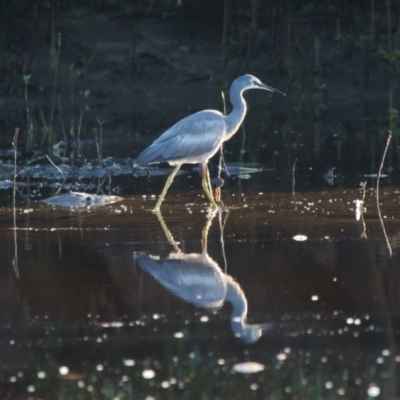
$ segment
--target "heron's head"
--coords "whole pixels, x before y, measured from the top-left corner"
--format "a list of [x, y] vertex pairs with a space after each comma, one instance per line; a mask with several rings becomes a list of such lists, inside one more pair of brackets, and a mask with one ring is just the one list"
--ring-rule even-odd
[[234, 85], [238, 87], [240, 91], [242, 91], [252, 89], [260, 89], [278, 93], [285, 95], [285, 93], [284, 93], [279, 90], [267, 85], [263, 83], [256, 77], [252, 75], [248, 74], [241, 76], [234, 81], [232, 85], [232, 88]]

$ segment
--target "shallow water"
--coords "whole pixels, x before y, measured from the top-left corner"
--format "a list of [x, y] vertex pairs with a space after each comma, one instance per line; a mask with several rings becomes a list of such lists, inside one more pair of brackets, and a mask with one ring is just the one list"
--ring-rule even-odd
[[36, 202], [18, 205], [16, 216], [17, 230], [13, 230], [12, 209], [8, 206], [0, 210], [1, 285], [0, 388], [2, 398], [63, 399], [93, 398], [144, 399], [343, 398], [396, 398], [398, 391], [400, 277], [398, 273], [400, 236], [398, 198], [400, 187], [387, 185], [380, 188], [382, 224], [378, 215], [374, 180], [368, 180], [363, 212], [357, 220], [355, 201], [363, 198], [359, 187], [324, 188], [294, 193], [290, 191], [267, 192], [268, 173], [262, 173], [257, 180], [245, 180], [224, 189], [221, 196], [227, 209], [212, 216], [198, 186], [188, 189], [187, 177], [178, 178], [163, 204], [161, 217], [149, 212], [155, 203], [157, 190], [148, 181], [132, 195], [127, 193], [121, 202], [106, 206], [65, 209]]

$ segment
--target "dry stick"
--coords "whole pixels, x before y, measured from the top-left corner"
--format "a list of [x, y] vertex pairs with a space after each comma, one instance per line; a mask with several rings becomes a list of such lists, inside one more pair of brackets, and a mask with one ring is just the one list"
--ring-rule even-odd
[[221, 245], [222, 255], [224, 262], [224, 272], [227, 273], [227, 262], [225, 250], [224, 235], [224, 230], [229, 213], [227, 211], [225, 218], [223, 222], [222, 221], [222, 214], [220, 210], [218, 213], [220, 229], [220, 241]]
[[77, 140], [77, 145], [78, 145], [77, 149], [78, 157], [82, 157], [83, 159], [83, 154], [82, 154], [80, 138], [81, 131], [82, 125], [83, 111], [81, 108], [81, 111], [78, 125]]
[[59, 167], [54, 164], [54, 163], [46, 153], [46, 157], [48, 160], [52, 165], [61, 175], [63, 179], [63, 185], [65, 182], [65, 177], [62, 171]]
[[297, 209], [297, 202], [295, 190], [295, 171], [297, 160], [297, 158], [295, 158], [292, 169], [292, 193], [295, 205], [295, 209]]
[[14, 256], [13, 265], [16, 278], [19, 279], [20, 277], [18, 266], [18, 258], [17, 237], [16, 214], [16, 188], [17, 166], [17, 141], [19, 132], [19, 128], [16, 128], [14, 133], [12, 145], [14, 150], [14, 160], [13, 183], [13, 225], [14, 231], [13, 229], [14, 245]]
[[377, 178], [376, 197], [378, 214], [379, 218], [382, 228], [386, 242], [390, 257], [392, 254], [392, 249], [387, 235], [386, 232], [381, 214], [379, 200], [379, 182], [384, 162], [386, 155], [390, 142], [392, 136], [392, 132], [390, 131], [389, 131], [389, 135], [387, 139], [386, 146], [383, 155], [382, 159], [378, 173]]
[[363, 231], [361, 235], [361, 238], [363, 238], [367, 239], [366, 228], [366, 226], [364, 218], [364, 204], [366, 193], [366, 189], [367, 181], [363, 182], [360, 182], [360, 186], [362, 187], [363, 192], [363, 196], [361, 202], [361, 206], [360, 215], [363, 226]]
[[[221, 178], [222, 165], [223, 163], [225, 168], [226, 172], [227, 170], [223, 155], [223, 142], [220, 147], [220, 154], [218, 168], [218, 178], [222, 179]], [[223, 114], [226, 115], [226, 104], [224, 92], [222, 90], [221, 94], [223, 102]], [[217, 187], [216, 190], [216, 196], [215, 196], [217, 201], [221, 201], [221, 191], [220, 187]]]

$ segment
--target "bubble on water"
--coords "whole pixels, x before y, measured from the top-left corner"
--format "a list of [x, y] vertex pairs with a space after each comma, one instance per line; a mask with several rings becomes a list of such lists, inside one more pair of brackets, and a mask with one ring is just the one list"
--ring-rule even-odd
[[347, 318], [346, 323], [349, 324], [353, 324], [354, 323], [354, 319], [352, 318]]
[[344, 388], [339, 388], [337, 392], [339, 396], [340, 395], [341, 396], [345, 394], [345, 392], [346, 392]]
[[376, 360], [377, 363], [380, 364], [384, 363], [384, 358], [382, 357], [378, 357]]
[[225, 360], [224, 359], [220, 359], [217, 361], [218, 365], [224, 365], [225, 364]]
[[124, 359], [123, 362], [126, 367], [131, 367], [135, 365], [135, 361], [132, 359]]
[[253, 373], [257, 373], [264, 370], [265, 366], [264, 365], [257, 362], [248, 361], [248, 362], [239, 363], [235, 364], [233, 368], [236, 372], [241, 373], [246, 373], [248, 374]]
[[174, 337], [179, 339], [184, 337], [184, 333], [182, 332], [176, 332], [174, 335]]
[[17, 377], [16, 376], [12, 376], [9, 378], [9, 382], [14, 383], [17, 381]]
[[279, 361], [283, 361], [286, 360], [287, 356], [285, 353], [280, 353], [276, 355], [276, 357]]
[[30, 393], [36, 392], [35, 391], [36, 389], [34, 385], [30, 385], [27, 387], [27, 391]]
[[328, 390], [333, 388], [333, 382], [331, 381], [327, 381], [325, 384], [325, 388], [328, 389]]
[[382, 351], [382, 355], [387, 357], [388, 356], [390, 355], [390, 350], [389, 349], [385, 349]]
[[379, 396], [380, 392], [380, 388], [373, 383], [371, 383], [367, 391], [368, 395], [371, 397], [375, 397]]
[[318, 301], [319, 297], [318, 295], [313, 295], [311, 298], [312, 301]]
[[307, 236], [300, 234], [296, 235], [292, 238], [292, 239], [296, 241], [305, 241], [309, 238]]
[[44, 379], [46, 376], [46, 372], [44, 371], [39, 371], [37, 374], [38, 378], [40, 379]]
[[203, 322], [207, 322], [209, 321], [209, 317], [206, 315], [204, 315], [200, 317], [200, 321]]
[[100, 372], [104, 370], [104, 366], [100, 364], [96, 366], [96, 370]]
[[165, 388], [169, 388], [170, 384], [170, 382], [168, 381], [164, 381], [161, 383], [161, 387], [167, 389]]
[[78, 388], [84, 388], [85, 386], [85, 382], [81, 380], [80, 379], [77, 383]]
[[258, 388], [258, 384], [254, 383], [253, 382], [250, 386], [250, 389], [253, 390], [257, 390]]
[[142, 372], [142, 374], [143, 378], [148, 379], [153, 379], [155, 376], [155, 371], [150, 369], [147, 369]]
[[64, 376], [68, 374], [69, 372], [69, 368], [66, 366], [62, 366], [59, 368], [59, 372], [61, 376], [62, 375]]

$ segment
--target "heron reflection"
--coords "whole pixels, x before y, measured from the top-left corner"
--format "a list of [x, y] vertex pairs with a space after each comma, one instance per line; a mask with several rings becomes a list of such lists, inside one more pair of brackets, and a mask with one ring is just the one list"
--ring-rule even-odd
[[168, 290], [181, 299], [198, 307], [208, 309], [215, 309], [221, 307], [225, 301], [230, 302], [233, 308], [231, 319], [231, 327], [235, 336], [246, 343], [254, 343], [266, 332], [273, 328], [274, 323], [254, 324], [248, 324], [246, 321], [248, 309], [245, 295], [239, 284], [230, 276], [221, 270], [218, 264], [207, 253], [207, 235], [213, 219], [218, 212], [221, 217], [220, 211], [214, 211], [207, 219], [202, 232], [202, 254], [186, 254], [181, 251], [173, 238], [160, 213], [156, 213], [169, 243], [174, 247], [174, 251], [165, 258], [144, 254], [135, 254], [135, 260], [142, 270], [149, 274]]

